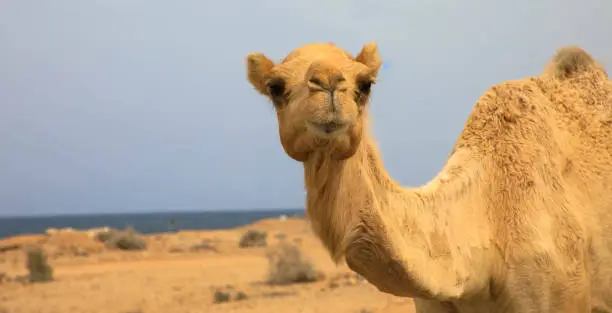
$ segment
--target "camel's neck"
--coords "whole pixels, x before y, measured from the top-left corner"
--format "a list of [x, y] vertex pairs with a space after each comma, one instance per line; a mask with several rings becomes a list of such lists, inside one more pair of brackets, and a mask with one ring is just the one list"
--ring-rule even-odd
[[307, 198], [306, 209], [314, 230], [330, 252], [336, 262], [343, 256], [345, 240], [349, 234], [359, 223], [365, 210], [371, 209], [374, 204], [384, 201], [387, 193], [401, 190], [400, 186], [392, 180], [382, 165], [374, 142], [365, 135], [356, 154], [350, 158], [342, 161], [335, 160], [323, 153], [316, 154], [308, 161], [304, 163]]
[[[403, 188], [390, 177], [384, 168], [373, 140], [366, 133], [355, 156], [343, 161], [334, 160], [322, 153], [314, 156], [304, 164], [307, 195], [307, 213], [314, 231], [329, 251], [333, 259], [338, 262], [345, 256], [350, 267], [364, 276], [381, 290], [398, 295], [428, 297], [434, 294], [444, 294], [451, 297], [459, 293], [458, 288], [463, 287], [461, 281], [470, 274], [457, 250], [470, 250], [469, 245], [483, 238], [475, 238], [463, 229], [466, 222], [478, 222], [479, 215], [469, 212], [470, 188], [475, 174], [466, 175], [466, 154], [457, 153], [448, 161], [443, 171], [427, 184], [419, 188]], [[458, 240], [451, 244], [454, 236]]]

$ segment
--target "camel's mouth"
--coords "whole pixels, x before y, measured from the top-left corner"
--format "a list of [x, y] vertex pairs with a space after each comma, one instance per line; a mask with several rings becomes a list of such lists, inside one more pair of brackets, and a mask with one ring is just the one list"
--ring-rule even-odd
[[349, 126], [348, 122], [337, 120], [321, 123], [319, 122], [307, 121], [306, 124], [307, 129], [312, 132], [316, 135], [323, 138], [328, 139], [332, 139], [337, 137], [343, 133], [347, 130]]

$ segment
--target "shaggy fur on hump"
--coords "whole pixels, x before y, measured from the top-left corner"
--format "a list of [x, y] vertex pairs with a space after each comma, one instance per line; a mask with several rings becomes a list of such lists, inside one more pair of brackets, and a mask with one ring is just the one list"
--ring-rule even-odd
[[564, 80], [589, 72], [600, 75], [607, 80], [608, 77], [606, 71], [587, 53], [579, 47], [575, 46], [568, 46], [559, 49], [554, 57], [552, 61], [546, 69], [545, 73], [559, 80]]

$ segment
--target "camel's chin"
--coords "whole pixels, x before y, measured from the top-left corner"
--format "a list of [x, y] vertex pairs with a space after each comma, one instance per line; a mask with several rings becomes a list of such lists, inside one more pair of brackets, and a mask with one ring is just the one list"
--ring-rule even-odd
[[335, 160], [345, 160], [350, 158], [356, 154], [359, 143], [359, 141], [357, 141], [347, 134], [343, 134], [332, 138], [313, 135], [311, 134], [304, 134], [301, 136], [295, 136], [292, 141], [283, 141], [283, 147], [287, 155], [298, 162], [305, 162], [313, 155], [326, 155]]
[[358, 148], [359, 142], [354, 140], [347, 134], [346, 134], [333, 139], [326, 139], [322, 144], [321, 140], [317, 142], [318, 144], [315, 149], [318, 152], [329, 155], [330, 158], [336, 160], [345, 160], [350, 158], [356, 154]]
[[329, 150], [330, 157], [335, 160], [345, 160], [350, 158], [354, 156], [357, 152], [358, 144], [354, 144], [348, 139], [343, 142], [338, 142], [333, 148]]
[[334, 151], [330, 154], [330, 155], [332, 159], [340, 161], [348, 159], [354, 156], [356, 151], [356, 149], [346, 149], [348, 150]]

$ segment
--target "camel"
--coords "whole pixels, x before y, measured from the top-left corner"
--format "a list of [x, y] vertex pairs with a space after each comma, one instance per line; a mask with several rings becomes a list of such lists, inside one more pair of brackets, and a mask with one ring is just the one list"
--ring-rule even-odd
[[477, 101], [444, 166], [434, 178], [420, 187], [405, 187], [393, 180], [383, 166], [377, 145], [369, 129], [369, 100], [382, 62], [375, 41], [364, 45], [356, 57], [334, 44], [313, 43], [300, 46], [277, 64], [260, 52], [247, 55], [247, 77], [254, 89], [271, 101], [277, 116], [280, 142], [289, 157], [303, 164], [306, 190], [306, 214], [312, 229], [337, 264], [343, 262], [382, 292], [401, 297], [413, 298], [417, 312], [440, 313], [480, 312], [537, 313], [554, 312], [612, 312], [612, 85], [604, 68], [579, 46], [560, 47], [539, 76], [504, 82], [490, 87]]

